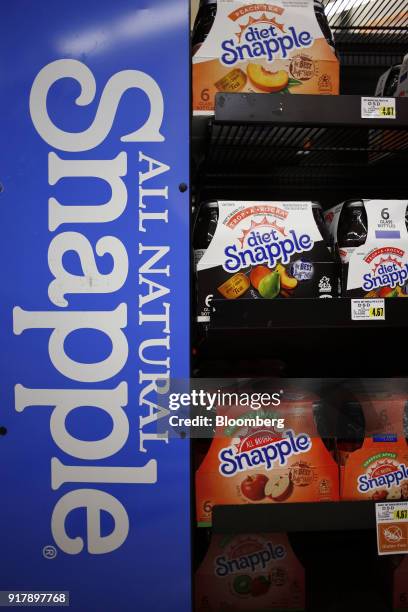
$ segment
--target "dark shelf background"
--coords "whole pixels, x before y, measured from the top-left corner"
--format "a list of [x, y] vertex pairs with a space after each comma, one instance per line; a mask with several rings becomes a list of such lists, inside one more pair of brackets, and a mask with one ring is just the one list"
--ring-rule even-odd
[[396, 119], [361, 119], [361, 95], [338, 96], [261, 94], [217, 94], [214, 118], [196, 117], [193, 121], [193, 140], [199, 180], [197, 184], [198, 199], [316, 199], [326, 207], [348, 198], [397, 198], [406, 196], [405, 171], [408, 160], [408, 99], [396, 98]]
[[[234, 369], [247, 368], [248, 374], [255, 376], [276, 376], [310, 378], [321, 377], [366, 377], [391, 378], [408, 376], [408, 362], [400, 357], [408, 329], [407, 305], [404, 299], [389, 299], [385, 301], [385, 321], [351, 321], [351, 300], [347, 298], [330, 299], [252, 300], [214, 300], [214, 311], [209, 326], [197, 326], [194, 347], [196, 374], [202, 376], [235, 376]], [[242, 365], [244, 359], [249, 366]]]
[[335, 38], [336, 46], [340, 55], [343, 66], [377, 66], [386, 68], [401, 61], [402, 57], [407, 51], [406, 38], [407, 16], [407, 5], [405, 0], [377, 0], [370, 2], [362, 2], [351, 8], [349, 0], [323, 0], [327, 17]]
[[375, 506], [373, 502], [335, 502], [327, 503], [220, 506], [213, 508], [214, 531], [227, 534], [240, 532], [245, 533], [286, 531], [293, 550], [305, 569], [306, 579], [306, 608], [307, 612], [375, 612], [392, 612], [392, 584], [393, 560], [388, 557], [377, 557], [375, 527]]

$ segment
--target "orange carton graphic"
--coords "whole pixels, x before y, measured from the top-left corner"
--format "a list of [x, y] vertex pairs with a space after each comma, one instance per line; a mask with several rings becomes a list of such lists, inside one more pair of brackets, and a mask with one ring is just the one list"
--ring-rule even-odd
[[284, 418], [284, 429], [271, 424], [279, 421], [271, 410], [254, 411], [242, 408], [234, 408], [234, 426], [229, 425], [231, 410], [218, 409], [216, 433], [208, 452], [196, 473], [197, 520], [200, 527], [211, 525], [212, 506], [227, 504], [333, 501], [338, 500], [339, 494], [338, 467], [334, 459], [319, 436], [313, 415], [320, 406], [312, 396], [296, 393], [286, 397], [280, 404], [279, 417]]
[[286, 534], [244, 534], [229, 536], [213, 534], [207, 554], [195, 577], [195, 589], [196, 612], [267, 612], [273, 610], [286, 610], [299, 611], [304, 610], [304, 569], [293, 552]]
[[218, 0], [216, 14], [211, 29], [203, 42], [193, 50], [193, 110], [208, 111], [214, 109], [214, 96], [218, 92], [300, 93], [311, 94], [339, 94], [339, 63], [334, 52], [332, 35], [322, 8], [312, 0], [278, 0], [272, 3], [256, 3], [246, 0]]
[[340, 495], [343, 500], [355, 500], [372, 499], [378, 501], [408, 499], [408, 446], [404, 436], [403, 423], [406, 400], [404, 396], [388, 394], [376, 394], [375, 398], [362, 396], [358, 398], [358, 405], [364, 417], [365, 425], [365, 436], [360, 448], [358, 443], [346, 446], [347, 450], [343, 450], [344, 446], [339, 442], [340, 486]]

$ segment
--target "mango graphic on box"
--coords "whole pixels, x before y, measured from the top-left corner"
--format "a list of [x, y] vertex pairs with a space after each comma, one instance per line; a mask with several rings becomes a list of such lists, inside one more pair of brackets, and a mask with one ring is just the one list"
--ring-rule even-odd
[[279, 264], [274, 268], [272, 269], [262, 265], [252, 268], [249, 276], [251, 284], [259, 293], [261, 297], [270, 299], [276, 297], [280, 294], [284, 295], [283, 290], [291, 291], [297, 287], [298, 283], [297, 279], [289, 275], [286, 269], [283, 265]]
[[294, 553], [287, 535], [283, 533], [256, 533], [231, 535], [213, 534], [207, 553], [195, 576], [195, 612], [256, 612], [278, 610], [293, 610], [302, 611], [305, 607], [305, 582], [304, 569]]
[[[295, 395], [288, 394], [280, 406], [279, 415], [285, 418], [285, 430], [267, 426], [251, 426], [251, 421], [257, 416], [272, 419], [278, 416], [272, 410], [250, 411], [241, 407], [233, 407], [233, 419], [244, 419], [245, 426], [228, 427], [218, 426], [208, 452], [196, 473], [197, 522], [201, 526], [211, 525], [211, 513], [213, 505], [260, 503], [279, 503], [309, 501], [336, 501], [339, 495], [338, 467], [333, 457], [319, 436], [314, 419], [314, 410], [319, 407], [314, 396], [299, 393]], [[219, 408], [217, 414], [232, 417], [231, 409]]]

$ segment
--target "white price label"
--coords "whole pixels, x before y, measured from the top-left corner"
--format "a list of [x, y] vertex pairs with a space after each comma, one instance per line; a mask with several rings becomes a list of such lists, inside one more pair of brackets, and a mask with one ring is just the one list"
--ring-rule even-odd
[[385, 299], [351, 299], [351, 318], [356, 321], [367, 320], [371, 321], [380, 320], [385, 320]]
[[394, 98], [361, 97], [361, 119], [396, 119], [396, 111], [395, 98]]
[[399, 502], [385, 502], [376, 504], [377, 545], [379, 555], [396, 554], [408, 554], [408, 501], [401, 501]]

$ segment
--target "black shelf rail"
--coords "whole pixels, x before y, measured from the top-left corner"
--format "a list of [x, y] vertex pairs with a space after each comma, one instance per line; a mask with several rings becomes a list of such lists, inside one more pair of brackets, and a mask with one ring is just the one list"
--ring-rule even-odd
[[[200, 122], [201, 150], [205, 149], [205, 161], [201, 168], [201, 180], [204, 197], [266, 199], [295, 198], [308, 199], [330, 199], [335, 191], [335, 201], [350, 197], [373, 197], [394, 198], [406, 196], [405, 168], [408, 161], [408, 99], [396, 98], [396, 119], [362, 119], [362, 96], [339, 96], [260, 94], [220, 94], [216, 96], [215, 118], [208, 120], [207, 131], [202, 131], [203, 118], [197, 118], [195, 122]], [[199, 137], [196, 141], [196, 150], [200, 150]]]
[[303, 329], [337, 329], [342, 330], [347, 329], [351, 331], [361, 328], [369, 329], [374, 332], [380, 328], [395, 328], [399, 329], [408, 328], [407, 303], [403, 298], [385, 299], [385, 320], [352, 320], [351, 313], [352, 304], [350, 298], [316, 299], [300, 299], [253, 300], [249, 299], [233, 300], [213, 300], [213, 310], [209, 327], [210, 332], [220, 330], [248, 330], [281, 331]]
[[310, 532], [327, 531], [366, 530], [375, 528], [375, 502], [369, 501], [340, 501], [333, 502], [294, 503], [290, 504], [254, 504], [215, 506], [213, 510], [213, 531], [221, 533], [286, 532]]
[[408, 100], [396, 98], [396, 119], [365, 119], [361, 117], [362, 98], [358, 96], [321, 96], [317, 95], [287, 96], [264, 94], [217, 94], [214, 121], [211, 126], [209, 154], [209, 166], [236, 169], [246, 165], [249, 170], [261, 172], [271, 164], [298, 167], [355, 167], [356, 163], [362, 167], [372, 166], [391, 156], [394, 164], [408, 158]]

